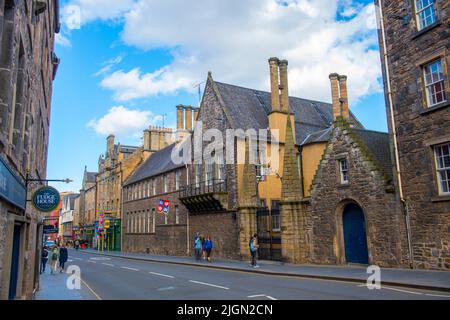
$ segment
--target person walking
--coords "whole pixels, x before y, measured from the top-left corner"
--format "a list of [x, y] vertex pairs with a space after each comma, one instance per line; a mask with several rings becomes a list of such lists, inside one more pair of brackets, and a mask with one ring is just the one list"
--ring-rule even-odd
[[44, 246], [42, 251], [41, 258], [41, 270], [40, 274], [45, 273], [46, 267], [48, 261], [48, 257], [49, 253], [47, 248], [48, 247]]
[[208, 262], [211, 262], [211, 252], [213, 247], [213, 243], [210, 237], [211, 236], [207, 236], [204, 243], [203, 248], [204, 246], [205, 255]]
[[51, 274], [53, 274], [56, 272], [59, 255], [58, 247], [56, 246], [54, 246], [51, 252], [50, 266], [51, 270]]
[[67, 262], [68, 258], [68, 252], [67, 248], [62, 245], [59, 251], [59, 265], [61, 274], [63, 272], [65, 267], [65, 263]]
[[76, 239], [74, 244], [76, 251], [78, 251], [80, 246], [80, 241], [77, 239]]
[[257, 268], [259, 267], [257, 264], [257, 253], [259, 246], [257, 242], [257, 234], [254, 234], [249, 243], [249, 247], [251, 256], [251, 265], [253, 268]]
[[200, 236], [197, 236], [194, 241], [194, 245], [196, 260], [201, 260], [202, 252], [202, 245], [203, 247], [202, 241]]

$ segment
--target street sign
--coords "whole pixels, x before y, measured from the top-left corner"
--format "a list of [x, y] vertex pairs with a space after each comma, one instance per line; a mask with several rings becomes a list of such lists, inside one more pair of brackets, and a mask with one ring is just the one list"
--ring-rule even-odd
[[110, 227], [110, 220], [105, 220], [104, 223], [104, 227], [105, 229], [109, 229]]
[[32, 197], [32, 203], [36, 209], [42, 212], [50, 212], [54, 210], [59, 207], [60, 201], [60, 197], [59, 193], [55, 188], [46, 186], [35, 191]]
[[44, 224], [43, 229], [44, 234], [54, 234], [58, 233], [59, 229], [57, 228], [53, 225], [45, 225]]
[[158, 212], [161, 213], [163, 213], [167, 215], [169, 212], [170, 205], [170, 201], [168, 200], [160, 200], [158, 208]]

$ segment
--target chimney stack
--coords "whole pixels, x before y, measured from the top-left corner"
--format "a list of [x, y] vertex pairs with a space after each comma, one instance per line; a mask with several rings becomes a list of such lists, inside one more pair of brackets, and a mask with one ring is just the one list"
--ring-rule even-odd
[[177, 130], [183, 130], [184, 128], [184, 106], [182, 105], [178, 105], [177, 108]]
[[186, 106], [185, 109], [185, 118], [186, 116], [185, 125], [185, 129], [189, 131], [191, 131], [193, 130], [192, 113], [192, 107], [190, 106]]
[[280, 61], [279, 62], [280, 78], [281, 106], [281, 111], [284, 113], [289, 113], [289, 99], [288, 80], [288, 76], [287, 72], [288, 62], [287, 60], [282, 60]]
[[275, 57], [269, 58], [270, 76], [271, 87], [272, 107], [272, 111], [280, 111], [280, 95], [279, 74], [279, 59]]
[[146, 129], [145, 131], [144, 129], [144, 150], [146, 151], [150, 151], [151, 149], [151, 137], [150, 130]]
[[341, 105], [342, 107], [341, 111], [342, 113], [342, 117], [347, 120], [348, 120], [350, 115], [349, 112], [348, 96], [347, 89], [347, 76], [343, 75], [340, 75], [339, 78], [340, 98]]
[[342, 116], [341, 106], [339, 88], [339, 76], [337, 73], [333, 73], [329, 75], [329, 78], [331, 83], [333, 114], [333, 120], [335, 120], [339, 117]]
[[113, 154], [114, 147], [115, 141], [115, 136], [113, 135], [109, 135], [107, 138], [107, 152], [111, 157]]

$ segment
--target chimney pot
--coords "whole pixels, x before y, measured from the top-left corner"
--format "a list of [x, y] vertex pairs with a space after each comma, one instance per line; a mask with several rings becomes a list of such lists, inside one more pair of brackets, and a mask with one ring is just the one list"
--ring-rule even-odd
[[280, 61], [279, 62], [280, 78], [281, 104], [281, 111], [285, 113], [289, 113], [289, 100], [288, 79], [288, 71], [287, 73], [288, 61], [286, 60], [282, 60]]
[[343, 75], [339, 75], [339, 79], [340, 97], [342, 101], [341, 100], [342, 111], [341, 109], [342, 115], [342, 117], [347, 120], [348, 120], [350, 115], [349, 108], [348, 100], [347, 83], [347, 76]]
[[339, 89], [339, 76], [337, 73], [333, 73], [329, 75], [330, 83], [331, 81], [332, 102], [333, 116], [333, 120], [335, 120], [339, 117], [342, 116], [341, 105]]
[[270, 75], [271, 91], [271, 95], [272, 111], [279, 111], [280, 109], [280, 97], [279, 70], [279, 59], [275, 57], [269, 58]]

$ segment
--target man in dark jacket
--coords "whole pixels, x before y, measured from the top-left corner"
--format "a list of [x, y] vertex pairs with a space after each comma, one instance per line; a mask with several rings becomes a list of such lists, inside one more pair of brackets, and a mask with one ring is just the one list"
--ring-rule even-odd
[[45, 273], [46, 267], [48, 260], [48, 250], [46, 246], [44, 246], [42, 251], [41, 260], [41, 270], [40, 274]]
[[62, 245], [59, 252], [59, 265], [61, 269], [60, 271], [61, 273], [63, 272], [65, 267], [65, 263], [67, 262], [68, 258], [68, 252], [67, 248], [63, 245]]

